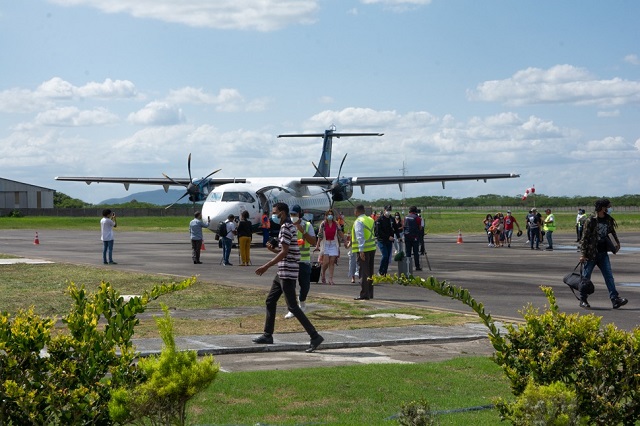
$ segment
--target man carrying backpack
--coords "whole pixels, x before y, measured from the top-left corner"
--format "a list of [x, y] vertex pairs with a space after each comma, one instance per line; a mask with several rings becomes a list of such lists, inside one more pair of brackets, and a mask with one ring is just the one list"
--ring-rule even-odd
[[409, 209], [409, 214], [405, 217], [404, 224], [405, 249], [407, 257], [411, 257], [413, 252], [415, 268], [416, 271], [421, 271], [419, 252], [420, 242], [420, 229], [422, 225], [422, 219], [417, 214], [417, 207], [412, 205]]
[[[615, 284], [608, 252], [617, 253], [620, 248], [620, 243], [616, 231], [617, 223], [610, 214], [613, 210], [609, 199], [602, 198], [595, 201], [595, 211], [586, 222], [582, 239], [580, 243], [580, 262], [584, 264], [582, 275], [583, 282], [590, 281], [593, 269], [598, 266], [604, 278], [609, 294], [613, 309], [617, 309], [627, 304], [628, 300], [619, 296]], [[587, 309], [591, 306], [587, 301], [588, 293], [581, 288], [580, 295], [580, 307]]]
[[[230, 262], [230, 255], [233, 241], [233, 237], [237, 234], [236, 228], [234, 220], [235, 216], [231, 213], [228, 217], [227, 221], [224, 222], [224, 233], [220, 236], [222, 240], [223, 256], [223, 266], [233, 266]], [[221, 229], [222, 232], [222, 226]]]

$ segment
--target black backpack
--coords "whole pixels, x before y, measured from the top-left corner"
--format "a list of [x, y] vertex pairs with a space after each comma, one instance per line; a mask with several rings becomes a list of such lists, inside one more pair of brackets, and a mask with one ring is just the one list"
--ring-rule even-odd
[[220, 222], [217, 229], [217, 237], [219, 238], [226, 237], [227, 233], [227, 231], [226, 222]]
[[404, 236], [413, 239], [418, 239], [420, 235], [420, 228], [418, 224], [419, 218], [417, 215], [410, 214], [405, 217], [404, 226]]

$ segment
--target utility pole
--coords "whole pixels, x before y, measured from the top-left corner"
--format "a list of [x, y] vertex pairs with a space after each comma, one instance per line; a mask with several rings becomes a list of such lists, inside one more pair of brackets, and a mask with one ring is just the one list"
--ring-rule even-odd
[[[406, 204], [405, 198], [406, 198], [405, 190], [405, 186], [403, 183], [402, 188], [402, 214], [404, 217]], [[405, 162], [403, 161], [401, 169], [398, 169], [402, 172], [402, 176], [405, 177], [406, 175], [407, 169], [405, 165]]]

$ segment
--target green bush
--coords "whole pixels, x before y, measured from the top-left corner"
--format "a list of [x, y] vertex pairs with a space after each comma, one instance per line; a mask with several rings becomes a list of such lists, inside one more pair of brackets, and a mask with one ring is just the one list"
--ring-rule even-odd
[[83, 286], [78, 287], [72, 282], [68, 288], [74, 303], [69, 313], [62, 320], [68, 330], [67, 334], [57, 332], [53, 337], [52, 330], [56, 319], [39, 317], [32, 309], [18, 312], [13, 320], [8, 313], [0, 313], [0, 424], [40, 424], [44, 425], [93, 424], [110, 424], [108, 406], [111, 388], [137, 382], [141, 378], [133, 362], [135, 355], [131, 341], [135, 325], [140, 321], [135, 316], [144, 311], [148, 303], [162, 295], [189, 287], [195, 282], [195, 277], [179, 283], [157, 285], [140, 297], [133, 297], [127, 303], [109, 283], [103, 282], [95, 295], [88, 295]]
[[395, 276], [374, 277], [374, 282], [390, 282], [423, 287], [465, 303], [476, 312], [488, 328], [490, 341], [495, 349], [494, 360], [503, 370], [511, 383], [512, 392], [517, 396], [522, 395], [531, 379], [535, 385], [544, 386], [557, 382], [562, 382], [576, 393], [579, 415], [590, 418], [591, 423], [602, 425], [631, 425], [640, 419], [640, 328], [636, 328], [631, 332], [617, 329], [612, 323], [601, 328], [601, 318], [594, 315], [566, 314], [559, 311], [552, 288], [541, 287], [549, 302], [547, 310], [541, 314], [529, 305], [524, 314], [525, 324], [506, 326], [508, 335], [502, 336], [490, 315], [484, 312], [484, 306], [473, 299], [467, 290], [437, 281], [434, 277], [426, 278]]
[[576, 426], [588, 424], [588, 419], [581, 417], [578, 413], [578, 407], [576, 393], [561, 382], [555, 382], [548, 385], [537, 385], [531, 379], [523, 392], [513, 404], [500, 399], [497, 405], [503, 419], [508, 421], [517, 426], [539, 425], [552, 426]]
[[152, 425], [185, 425], [186, 405], [189, 399], [210, 385], [219, 371], [219, 365], [215, 363], [213, 356], [206, 356], [199, 360], [195, 351], [177, 352], [173, 333], [173, 323], [167, 307], [163, 304], [164, 317], [156, 319], [164, 345], [160, 356], [140, 359], [138, 364], [142, 377], [141, 382], [128, 387], [123, 387], [113, 390], [109, 409], [111, 417], [115, 422], [123, 424], [147, 424], [148, 419]]
[[435, 426], [439, 424], [434, 413], [433, 412], [428, 401], [423, 399], [418, 401], [412, 401], [402, 405], [398, 420], [399, 425], [404, 426]]

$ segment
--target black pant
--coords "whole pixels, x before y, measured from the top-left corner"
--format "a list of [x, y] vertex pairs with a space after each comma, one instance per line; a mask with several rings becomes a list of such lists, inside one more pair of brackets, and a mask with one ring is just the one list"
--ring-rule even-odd
[[374, 291], [373, 286], [372, 279], [374, 268], [374, 263], [376, 250], [364, 252], [364, 261], [360, 257], [360, 253], [357, 253], [358, 257], [359, 274], [361, 279], [361, 289], [359, 297], [372, 299], [374, 295]]
[[192, 259], [195, 263], [200, 261], [200, 256], [202, 244], [202, 240], [191, 240], [192, 250]]
[[407, 258], [413, 256], [414, 260], [415, 268], [418, 269], [420, 268], [419, 241], [420, 240], [409, 237], [406, 237], [405, 242], [406, 254]]
[[319, 334], [305, 314], [299, 307], [296, 297], [296, 279], [281, 279], [277, 274], [273, 281], [272, 286], [266, 300], [266, 317], [264, 329], [264, 333], [271, 335], [274, 331], [277, 304], [280, 296], [284, 293], [288, 309], [300, 323], [312, 339], [316, 338]]

